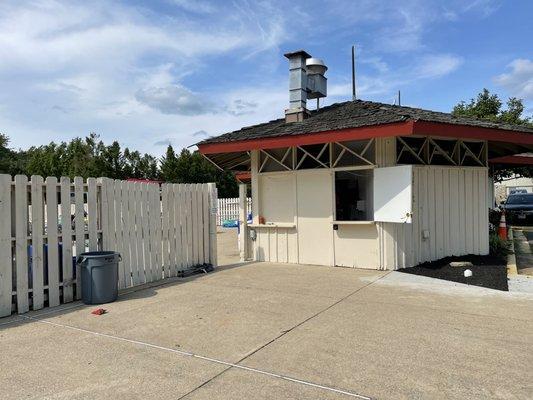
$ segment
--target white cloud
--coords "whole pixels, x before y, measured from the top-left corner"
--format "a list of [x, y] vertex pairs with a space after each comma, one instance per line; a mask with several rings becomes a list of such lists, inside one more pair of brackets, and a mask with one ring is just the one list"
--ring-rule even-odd
[[[320, 1], [318, 6], [321, 10], [320, 19], [327, 21], [331, 31], [345, 31], [349, 28], [356, 39], [364, 38], [370, 45], [369, 50], [373, 52], [380, 52], [400, 54], [423, 50], [427, 50], [427, 45], [424, 41], [425, 34], [444, 22], [456, 22], [466, 18], [470, 20], [488, 17], [499, 8], [499, 0], [474, 0], [465, 2], [464, 0], [449, 0], [444, 2], [425, 0], [383, 1], [367, 0], [337, 0], [328, 4], [326, 11]], [[318, 25], [316, 29], [318, 34], [323, 36], [332, 32], [323, 32]]]
[[251, 100], [247, 101], [242, 99], [236, 99], [231, 102], [225, 107], [225, 111], [233, 115], [237, 116], [249, 114], [253, 113], [258, 106], [257, 102]]
[[218, 9], [212, 2], [199, 0], [171, 0], [173, 3], [186, 11], [196, 13], [202, 13], [209, 14], [214, 12]]
[[415, 74], [422, 78], [434, 78], [446, 75], [456, 70], [463, 62], [462, 58], [451, 54], [437, 54], [435, 55], [429, 55], [422, 57], [419, 64], [416, 67]]
[[488, 17], [499, 9], [501, 4], [500, 0], [474, 0], [467, 2], [463, 2], [462, 6], [462, 11], [466, 13], [467, 12], [472, 12], [477, 13], [483, 18]]
[[157, 140], [159, 141], [154, 142], [154, 146], [167, 146], [172, 145], [172, 140], [168, 139]]
[[510, 68], [510, 72], [502, 74], [494, 78], [495, 83], [503, 87], [513, 96], [527, 100], [533, 100], [533, 61], [528, 59], [515, 59], [507, 66]]
[[[408, 64], [395, 69], [386, 69], [378, 70], [378, 74], [361, 74], [356, 78], [358, 98], [370, 96], [368, 97], [383, 95], [393, 95], [398, 89], [418, 81], [426, 81], [443, 77], [457, 70], [463, 61], [461, 57], [450, 54], [433, 54], [416, 57]], [[350, 98], [352, 91], [352, 87], [351, 82], [342, 82], [340, 83], [332, 83], [328, 88], [328, 96], [335, 98], [342, 98], [346, 99]]]
[[282, 11], [266, 3], [250, 3], [245, 10], [230, 6], [219, 9], [218, 3], [179, 1], [175, 8], [187, 11], [188, 5], [204, 13], [216, 8], [217, 17], [206, 21], [203, 17], [191, 18], [186, 12], [164, 15], [144, 7], [127, 6], [121, 3], [95, 0], [91, 2], [76, 1], [37, 0], [30, 2], [0, 2], [0, 113], [1, 129], [11, 137], [13, 145], [23, 147], [52, 140], [64, 140], [96, 130], [107, 141], [116, 139], [131, 147], [146, 147], [145, 136], [172, 137], [177, 145], [190, 145], [193, 132], [222, 126], [206, 116], [214, 112], [241, 115], [255, 109], [250, 104], [235, 102], [233, 98], [222, 104], [203, 102], [201, 94], [191, 91], [182, 81], [192, 74], [213, 67], [205, 62], [230, 54], [236, 59], [276, 48], [284, 38], [285, 24]]
[[[11, 137], [14, 145], [23, 147], [52, 140], [66, 140], [95, 130], [105, 141], [118, 140], [129, 147], [159, 153], [163, 144], [171, 141], [174, 146], [187, 146], [202, 137], [193, 132], [205, 131], [213, 135], [282, 116], [288, 102], [286, 61], [281, 56], [282, 51], [305, 47], [312, 51], [334, 45], [345, 46], [347, 36], [358, 38], [363, 54], [359, 62], [371, 66], [370, 70], [358, 75], [358, 93], [363, 96], [385, 96], [396, 91], [401, 85], [442, 77], [456, 69], [462, 60], [455, 55], [435, 54], [427, 46], [424, 35], [445, 14], [459, 20], [469, 13], [483, 14], [487, 2], [477, 1], [475, 7], [465, 9], [459, 0], [446, 4], [447, 10], [437, 3], [420, 0], [406, 0], [399, 3], [341, 0], [324, 5], [323, 0], [308, 0], [303, 6], [274, 0], [236, 0], [223, 4], [214, 0], [165, 0], [163, 13], [150, 3], [92, 0], [37, 0], [22, 2], [0, 0], [0, 129]], [[323, 104], [350, 98], [351, 86], [344, 76], [336, 75], [331, 63], [329, 97]]]
[[164, 18], [135, 8], [122, 6], [115, 2], [69, 2], [43, 1], [18, 5], [3, 4], [0, 8], [0, 48], [2, 61], [0, 69], [25, 68], [37, 71], [55, 71], [67, 67], [103, 70], [127, 64], [149, 52], [153, 55], [171, 55], [186, 57], [220, 54], [237, 48], [247, 48], [251, 52], [277, 45], [281, 28], [275, 23], [261, 26], [261, 35], [257, 35], [256, 21], [236, 23], [235, 18], [225, 18], [206, 29], [205, 23], [195, 22], [188, 18], [176, 16]]
[[148, 106], [165, 114], [173, 114], [189, 116], [194, 115], [199, 115], [218, 112], [213, 105], [206, 98], [192, 92], [183, 86], [177, 85], [162, 87], [151, 87], [143, 89], [139, 89], [135, 94], [135, 98], [140, 102]]
[[199, 137], [205, 137], [209, 136], [208, 132], [207, 132], [204, 130], [200, 130], [195, 132], [191, 135], [195, 137], [201, 136]]

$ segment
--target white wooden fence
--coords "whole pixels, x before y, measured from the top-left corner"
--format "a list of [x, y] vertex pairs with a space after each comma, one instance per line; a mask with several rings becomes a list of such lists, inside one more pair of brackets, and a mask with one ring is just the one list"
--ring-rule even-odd
[[[236, 198], [219, 198], [218, 200], [217, 225], [221, 226], [225, 220], [239, 220], [239, 197]], [[251, 198], [247, 198], [247, 210], [251, 210]]]
[[214, 184], [157, 184], [122, 181], [105, 178], [83, 180], [78, 176], [72, 181], [67, 177], [60, 178], [33, 176], [29, 182], [26, 176], [18, 175], [12, 180], [10, 175], [0, 175], [0, 317], [9, 315], [14, 311], [20, 313], [81, 299], [81, 273], [73, 258], [85, 251], [114, 250], [121, 253], [123, 260], [119, 265], [119, 288], [125, 288], [179, 275], [183, 271], [200, 264], [216, 264], [216, 188]]

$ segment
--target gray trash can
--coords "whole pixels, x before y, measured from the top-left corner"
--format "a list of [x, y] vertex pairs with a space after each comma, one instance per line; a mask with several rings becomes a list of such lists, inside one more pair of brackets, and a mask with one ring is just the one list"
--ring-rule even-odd
[[81, 271], [82, 301], [86, 304], [96, 304], [109, 303], [115, 301], [118, 296], [118, 264], [121, 260], [120, 254], [112, 251], [97, 251], [95, 252], [88, 252], [80, 254], [77, 258], [77, 263], [81, 265]]

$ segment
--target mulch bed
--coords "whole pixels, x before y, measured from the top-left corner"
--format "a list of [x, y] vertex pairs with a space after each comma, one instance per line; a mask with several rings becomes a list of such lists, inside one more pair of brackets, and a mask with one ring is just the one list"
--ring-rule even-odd
[[[507, 271], [505, 261], [499, 258], [492, 256], [484, 256], [469, 255], [458, 257], [448, 257], [438, 260], [432, 262], [428, 262], [409, 268], [400, 269], [399, 272], [414, 274], [461, 283], [484, 287], [504, 291], [508, 291]], [[472, 263], [473, 267], [451, 267], [450, 263], [454, 261], [468, 261]], [[463, 275], [466, 269], [470, 269], [474, 275], [467, 278]]]

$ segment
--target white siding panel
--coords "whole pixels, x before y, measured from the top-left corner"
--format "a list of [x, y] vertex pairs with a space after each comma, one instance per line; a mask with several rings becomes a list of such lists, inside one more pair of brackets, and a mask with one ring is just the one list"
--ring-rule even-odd
[[419, 172], [418, 187], [418, 202], [419, 206], [418, 210], [419, 216], [420, 236], [419, 234], [420, 244], [420, 261], [425, 262], [431, 260], [431, 252], [430, 239], [423, 237], [424, 231], [430, 231], [429, 221], [430, 207], [428, 203], [428, 172], [426, 168], [416, 168]]
[[[468, 167], [432, 167], [416, 167], [417, 171], [414, 175], [414, 212], [412, 224], [382, 224], [381, 238], [379, 240], [384, 267], [395, 269], [413, 266], [422, 262], [435, 260], [451, 255], [488, 254], [488, 210], [486, 206], [487, 191], [489, 190], [487, 169]], [[424, 240], [423, 235], [424, 230], [429, 231], [429, 238]]]
[[435, 200], [435, 170], [431, 168], [427, 168], [428, 178], [428, 220], [427, 222], [429, 229], [430, 255], [429, 260], [437, 259], [436, 230], [436, 225]]
[[414, 240], [411, 240], [412, 244], [411, 254], [412, 260], [410, 261], [414, 264], [418, 264], [420, 261], [420, 252], [421, 241], [416, 239], [420, 237], [420, 212], [419, 207], [420, 203], [419, 196], [420, 169], [415, 168], [413, 171], [413, 182], [412, 205], [412, 212], [413, 214], [411, 228], [412, 228], [411, 237]]
[[465, 220], [464, 225], [466, 229], [466, 236], [465, 240], [466, 246], [466, 253], [470, 254], [474, 252], [473, 240], [474, 236], [473, 219], [473, 178], [473, 171], [469, 169], [470, 170], [465, 170]]
[[442, 225], [443, 229], [443, 256], [448, 255], [451, 250], [450, 239], [450, 228], [451, 222], [450, 218], [451, 212], [450, 213], [451, 199], [452, 195], [450, 191], [450, 178], [451, 170], [444, 170], [442, 174], [442, 185], [443, 217], [443, 221]]
[[333, 264], [332, 222], [333, 202], [332, 172], [329, 170], [315, 170], [311, 171], [297, 171], [297, 196], [299, 263], [308, 264], [329, 265]]
[[466, 254], [466, 230], [465, 217], [466, 213], [465, 192], [465, 178], [466, 174], [464, 169], [459, 169], [458, 194], [458, 198], [459, 218], [460, 224], [458, 228], [458, 231], [460, 243], [460, 249], [459, 254]]
[[436, 250], [436, 258], [438, 259], [444, 257], [444, 219], [443, 182], [442, 169], [438, 168], [434, 168], [434, 189], [435, 193], [434, 197], [435, 201], [434, 209], [435, 215], [435, 227], [434, 229]]
[[460, 228], [459, 211], [459, 171], [455, 169], [450, 171], [449, 189], [450, 197], [450, 224], [449, 228], [450, 240], [450, 253], [453, 255], [460, 255], [460, 238], [458, 233]]
[[257, 227], [249, 228], [255, 230], [257, 234], [257, 238], [253, 243], [254, 249], [258, 258], [257, 261], [264, 261], [286, 263], [298, 263], [296, 251], [297, 242], [296, 228], [278, 227], [270, 227], [266, 225], [262, 227]]
[[[377, 222], [373, 227], [374, 237], [362, 235], [367, 226], [339, 227], [339, 231], [331, 230], [331, 218], [317, 219], [317, 210], [308, 199], [313, 198], [321, 207], [331, 200], [317, 195], [318, 186], [321, 192], [329, 183], [316, 171], [302, 171], [290, 173], [279, 173], [279, 180], [287, 183], [282, 197], [289, 208], [291, 198], [294, 202], [295, 228], [263, 227], [251, 227], [257, 231], [257, 240], [252, 243], [256, 260], [265, 261], [331, 265], [326, 261], [328, 232], [333, 236], [334, 252], [332, 264], [387, 269], [407, 267], [453, 255], [488, 254], [488, 217], [486, 203], [489, 188], [486, 168], [475, 167], [429, 166], [413, 166], [412, 193], [413, 214], [411, 223]], [[257, 177], [259, 201], [264, 204], [275, 203], [277, 185], [269, 185], [277, 176], [264, 174]], [[275, 207], [258, 207], [260, 215], [267, 217], [267, 221], [275, 222], [280, 217], [289, 222], [287, 216], [274, 214]], [[318, 239], [306, 237], [311, 231], [321, 236], [319, 242], [323, 244], [319, 253], [312, 245], [316, 245]], [[360, 253], [365, 252], [366, 259], [353, 257], [353, 250], [361, 247]], [[360, 242], [369, 239], [368, 246], [359, 247]], [[372, 255], [370, 243], [375, 244], [376, 250]], [[294, 184], [289, 184], [292, 173]]]

